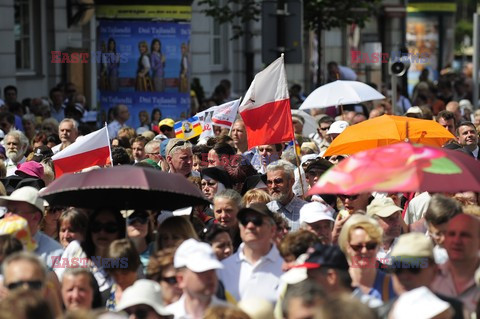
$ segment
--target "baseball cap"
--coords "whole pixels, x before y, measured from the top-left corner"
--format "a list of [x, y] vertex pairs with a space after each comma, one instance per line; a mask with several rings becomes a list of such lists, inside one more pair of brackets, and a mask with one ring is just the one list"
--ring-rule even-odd
[[174, 127], [174, 123], [176, 123], [172, 120], [174, 119], [168, 118], [166, 118], [160, 121], [158, 126], [160, 127], [163, 126], [167, 126], [172, 128]]
[[243, 208], [238, 212], [237, 219], [239, 219], [240, 220], [243, 216], [249, 212], [253, 212], [259, 214], [263, 216], [268, 217], [273, 219], [273, 212], [268, 208], [266, 204], [262, 203], [253, 203], [248, 207]]
[[117, 310], [124, 310], [132, 306], [143, 304], [147, 305], [153, 308], [158, 315], [165, 316], [172, 315], [166, 308], [164, 304], [162, 295], [161, 286], [157, 282], [150, 280], [144, 279], [140, 279], [135, 281], [135, 283], [124, 291], [121, 300], [117, 306]]
[[395, 205], [394, 200], [389, 197], [385, 197], [387, 198], [377, 198], [373, 199], [371, 203], [367, 207], [367, 215], [371, 217], [375, 215], [381, 217], [388, 217], [397, 212], [398, 211], [402, 211], [403, 209], [398, 206]]
[[300, 210], [300, 216], [299, 218], [300, 224], [304, 222], [307, 223], [314, 223], [323, 220], [328, 220], [334, 222], [331, 212], [330, 208], [326, 205], [319, 202], [311, 202], [302, 206]]
[[429, 258], [433, 260], [434, 258], [433, 249], [433, 245], [430, 239], [422, 233], [416, 232], [400, 235], [397, 242], [394, 246], [391, 253], [392, 257], [425, 257]]
[[423, 113], [421, 109], [419, 109], [421, 108], [417, 106], [413, 106], [409, 108], [405, 114], [418, 114], [423, 115]]
[[426, 287], [423, 286], [404, 293], [396, 301], [391, 313], [393, 319], [428, 318], [433, 318], [450, 308], [450, 304], [447, 302], [440, 299]]
[[168, 139], [163, 140], [160, 145], [160, 155], [165, 158], [166, 156], [166, 148], [170, 139], [166, 138]]
[[23, 172], [23, 173], [33, 177], [42, 178], [43, 178], [44, 174], [44, 169], [43, 165], [35, 161], [26, 161], [28, 162], [21, 163], [17, 165], [17, 171], [16, 169], [15, 173], [17, 176], [19, 172]]
[[212, 248], [209, 244], [200, 242], [196, 240], [191, 238], [183, 242], [178, 248], [175, 253], [174, 258], [174, 267], [177, 268], [185, 267], [189, 269], [194, 272], [199, 273], [211, 270], [219, 269], [223, 269], [223, 265], [218, 260]]
[[327, 134], [339, 134], [343, 132], [349, 125], [348, 122], [344, 121], [337, 121], [333, 123], [332, 123], [328, 131], [327, 130]]
[[463, 99], [459, 101], [459, 105], [461, 109], [465, 109], [465, 108], [470, 110], [470, 112], [473, 108], [472, 104], [471, 104], [470, 100], [466, 99]]
[[313, 269], [321, 267], [333, 268], [348, 271], [349, 265], [344, 253], [341, 250], [339, 246], [335, 245], [330, 245], [316, 244], [314, 246], [314, 250], [304, 264], [299, 265], [295, 267], [301, 267], [309, 269]]
[[18, 189], [12, 192], [10, 196], [0, 196], [0, 206], [7, 206], [9, 202], [24, 202], [29, 204], [37, 208], [40, 212], [44, 212], [44, 203], [43, 199], [39, 195], [39, 191], [35, 188], [30, 186], [26, 186]]

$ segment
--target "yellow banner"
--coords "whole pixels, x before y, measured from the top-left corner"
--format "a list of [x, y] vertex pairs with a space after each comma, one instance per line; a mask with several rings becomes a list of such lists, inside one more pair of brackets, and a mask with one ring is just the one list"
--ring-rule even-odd
[[434, 2], [436, 3], [409, 3], [407, 7], [407, 12], [412, 12], [410, 13], [419, 12], [456, 12], [456, 4], [454, 3], [440, 3]]
[[150, 19], [173, 20], [171, 19], [180, 20], [191, 20], [192, 14], [191, 6], [163, 6], [121, 5], [100, 5], [96, 7], [96, 17], [99, 18], [133, 19]]

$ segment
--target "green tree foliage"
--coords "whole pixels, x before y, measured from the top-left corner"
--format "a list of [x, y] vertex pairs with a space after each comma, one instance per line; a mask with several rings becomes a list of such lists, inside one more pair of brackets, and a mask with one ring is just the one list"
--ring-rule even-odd
[[[362, 28], [367, 20], [376, 14], [382, 0], [303, 0], [304, 8], [304, 23], [306, 29], [315, 30], [321, 29], [326, 30], [351, 24], [357, 24]], [[202, 11], [208, 16], [212, 17], [221, 24], [226, 23], [231, 23], [234, 35], [233, 38], [237, 38], [245, 34], [243, 23], [250, 21], [259, 21], [261, 13], [261, 0], [231, 0], [227, 1], [217, 0], [199, 0], [199, 5], [203, 6]]]

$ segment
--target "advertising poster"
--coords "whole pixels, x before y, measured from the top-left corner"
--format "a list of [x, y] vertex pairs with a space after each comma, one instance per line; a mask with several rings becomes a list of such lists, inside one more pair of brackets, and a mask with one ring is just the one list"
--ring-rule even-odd
[[438, 48], [439, 43], [438, 20], [437, 16], [408, 16], [407, 21], [407, 34], [406, 32], [407, 47], [410, 54], [418, 56], [426, 57], [426, 59], [410, 60], [411, 64], [408, 73], [408, 84], [409, 94], [413, 93], [413, 88], [418, 82], [418, 78], [422, 70], [426, 68], [429, 69], [432, 80], [436, 79], [438, 71], [438, 59], [439, 55]]
[[190, 117], [190, 51], [190, 22], [141, 21], [137, 20], [114, 20], [100, 19], [97, 28], [97, 53], [101, 52], [102, 59], [97, 59], [97, 94], [101, 112], [108, 114], [109, 109], [120, 103], [127, 105], [130, 110], [130, 119], [126, 124], [134, 128], [140, 127], [139, 111], [146, 111], [150, 115], [155, 108], [161, 109], [162, 117], [170, 117], [176, 120]]

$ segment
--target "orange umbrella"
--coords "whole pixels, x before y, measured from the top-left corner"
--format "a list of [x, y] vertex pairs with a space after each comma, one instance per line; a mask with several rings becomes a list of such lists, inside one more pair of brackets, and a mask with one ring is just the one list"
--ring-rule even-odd
[[351, 154], [381, 146], [393, 144], [404, 141], [408, 138], [412, 142], [432, 146], [442, 146], [449, 140], [455, 138], [448, 130], [433, 120], [426, 120], [401, 116], [384, 115], [348, 127], [338, 136], [334, 140], [326, 151], [324, 156], [347, 154]]

